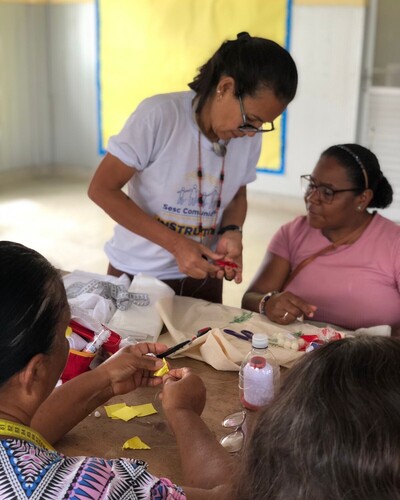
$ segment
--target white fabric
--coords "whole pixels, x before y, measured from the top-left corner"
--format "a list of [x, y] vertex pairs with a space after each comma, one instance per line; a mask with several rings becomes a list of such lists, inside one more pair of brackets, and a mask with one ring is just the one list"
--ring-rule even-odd
[[[174, 296], [172, 300], [167, 301], [161, 300], [157, 303], [157, 308], [169, 332], [161, 335], [159, 341], [171, 346], [193, 337], [199, 330], [210, 326], [212, 330], [196, 340], [190, 345], [178, 351], [176, 357], [186, 356], [203, 361], [219, 370], [238, 371], [242, 361], [251, 348], [251, 343], [226, 334], [223, 330], [227, 328], [239, 333], [244, 329], [256, 333], [266, 333], [271, 341], [281, 334], [288, 339], [292, 338], [292, 333], [300, 332], [304, 335], [319, 334], [322, 327], [331, 326], [344, 337], [358, 334], [384, 336], [390, 335], [390, 327], [383, 325], [353, 332], [337, 328], [333, 325], [305, 323], [298, 321], [284, 327], [271, 322], [263, 315], [241, 309], [187, 297]], [[270, 346], [270, 350], [280, 366], [291, 367], [293, 363], [304, 355], [304, 351], [298, 351], [288, 348]]]
[[163, 326], [163, 322], [156, 306], [157, 302], [162, 298], [165, 302], [167, 307], [175, 293], [169, 286], [156, 278], [139, 273], [134, 278], [129, 288], [129, 292], [136, 293], [146, 293], [150, 301], [149, 305], [144, 307], [133, 304], [126, 310], [117, 310], [107, 325], [119, 334], [123, 339], [122, 344], [132, 343], [139, 341], [156, 342]]
[[85, 293], [77, 297], [67, 299], [70, 306], [72, 318], [80, 318], [84, 320], [86, 319], [86, 323], [84, 326], [91, 328], [87, 321], [88, 321], [87, 314], [101, 324], [107, 323], [115, 313], [116, 307], [111, 300], [104, 298], [99, 295], [89, 293]]
[[106, 281], [116, 285], [121, 285], [133, 294], [146, 294], [150, 303], [146, 305], [131, 304], [127, 310], [118, 310], [110, 299], [106, 299], [95, 293], [84, 293], [68, 300], [71, 310], [71, 316], [84, 326], [92, 330], [98, 330], [103, 323], [122, 337], [121, 345], [143, 341], [156, 342], [163, 326], [163, 321], [157, 309], [156, 304], [160, 299], [164, 299], [166, 308], [174, 295], [174, 291], [167, 285], [156, 278], [139, 273], [132, 281], [124, 274], [119, 277], [104, 275], [81, 271], [75, 271], [63, 277], [65, 289], [76, 283], [88, 283], [93, 280]]
[[[226, 334], [222, 330], [226, 327], [239, 333], [242, 329], [246, 329], [256, 333], [266, 333], [271, 337], [280, 332], [284, 333], [298, 331], [298, 324], [294, 324], [284, 328], [271, 322], [264, 316], [257, 313], [219, 304], [211, 303], [203, 300], [186, 297], [175, 296], [172, 301], [159, 301], [157, 307], [169, 333], [163, 334], [159, 341], [171, 346], [192, 337], [202, 328], [211, 327], [211, 331], [193, 342], [190, 346], [179, 351], [175, 357], [185, 356], [204, 361], [218, 370], [238, 371], [242, 360], [251, 348], [251, 343]], [[289, 367], [295, 361], [302, 356], [302, 352], [276, 347], [269, 347], [279, 365]]]
[[336, 325], [329, 324], [321, 322], [313, 322], [309, 325], [311, 325], [319, 327], [323, 327], [328, 326], [334, 328], [334, 329], [343, 333], [347, 336], [358, 336], [362, 335], [369, 336], [374, 336], [391, 337], [391, 329], [390, 325], [375, 325], [377, 326], [359, 328], [353, 331], [345, 329]]
[[[67, 299], [71, 309], [71, 318], [79, 319], [79, 323], [88, 328], [96, 331], [102, 324], [107, 324], [116, 311], [116, 308], [112, 301], [101, 296], [96, 293], [84, 293], [74, 298]], [[76, 270], [64, 276], [63, 277], [64, 285], [66, 289], [75, 283], [88, 283], [93, 280], [106, 281], [116, 285], [121, 285], [128, 289], [130, 285], [131, 281], [128, 276], [124, 274], [117, 278], [112, 276], [93, 273], [79, 270]]]
[[[193, 117], [192, 107], [193, 91], [153, 96], [143, 101], [129, 119], [120, 133], [110, 138], [107, 150], [127, 165], [133, 167], [138, 171], [128, 183], [128, 195], [146, 212], [181, 234], [192, 238], [199, 225], [198, 186], [197, 172], [198, 160], [198, 129]], [[140, 272], [162, 279], [173, 279], [183, 277], [171, 253], [117, 224], [112, 239], [106, 243], [105, 250], [110, 262], [115, 268], [134, 275]], [[252, 137], [237, 138], [229, 142], [225, 159], [225, 177], [222, 190], [222, 203], [218, 215], [218, 224], [224, 210], [241, 187], [255, 180], [257, 163], [261, 147], [260, 133]], [[202, 221], [204, 228], [212, 227], [215, 217], [215, 209], [219, 191], [219, 181], [222, 159], [213, 152], [211, 142], [202, 134], [201, 139], [202, 168], [203, 172], [202, 187], [204, 202]], [[204, 239], [207, 246], [215, 245], [216, 237]]]

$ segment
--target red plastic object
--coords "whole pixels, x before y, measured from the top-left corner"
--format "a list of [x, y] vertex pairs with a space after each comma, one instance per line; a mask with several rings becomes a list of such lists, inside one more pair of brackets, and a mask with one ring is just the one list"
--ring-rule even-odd
[[[66, 365], [62, 374], [61, 379], [64, 383], [73, 378], [81, 374], [90, 370], [90, 365], [96, 354], [77, 351], [73, 349], [70, 349]], [[109, 339], [102, 346], [102, 350], [110, 355], [118, 351], [120, 346], [121, 338], [119, 334], [110, 330], [111, 333]], [[70, 320], [69, 326], [71, 327], [72, 331], [90, 342], [94, 337], [94, 331], [85, 327], [74, 320]]]
[[91, 353], [81, 352], [73, 350], [70, 350], [68, 356], [67, 362], [62, 374], [61, 375], [61, 379], [63, 383], [77, 376], [90, 370], [89, 367], [95, 356], [95, 354]]
[[228, 266], [235, 269], [236, 268], [238, 268], [238, 265], [235, 263], [230, 261], [222, 260], [215, 260], [214, 263], [219, 266], [222, 267]]
[[305, 342], [310, 343], [312, 342], [319, 341], [319, 339], [318, 335], [301, 335], [301, 337]]
[[[108, 353], [113, 354], [119, 350], [121, 340], [121, 336], [107, 327], [111, 333], [109, 339], [102, 345], [102, 349]], [[76, 333], [82, 337], [89, 340], [89, 341], [93, 340], [94, 336], [94, 331], [80, 324], [74, 320], [70, 320], [69, 326], [71, 327], [72, 331]]]

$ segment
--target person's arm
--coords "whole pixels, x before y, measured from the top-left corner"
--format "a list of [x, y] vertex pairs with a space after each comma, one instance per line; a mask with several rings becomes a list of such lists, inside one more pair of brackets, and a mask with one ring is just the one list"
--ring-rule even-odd
[[63, 436], [96, 408], [107, 401], [113, 396], [130, 392], [141, 386], [148, 385], [153, 386], [161, 383], [161, 379], [157, 377], [151, 377], [151, 373], [161, 367], [163, 363], [161, 359], [145, 355], [149, 353], [161, 353], [168, 347], [163, 344], [152, 344], [143, 343], [123, 348], [95, 369], [77, 376], [54, 390], [38, 409], [31, 422], [31, 427], [39, 431], [50, 443], [54, 443]]
[[93, 177], [88, 190], [88, 197], [102, 208], [112, 219], [130, 231], [164, 248], [174, 256], [181, 272], [191, 277], [201, 279], [217, 271], [218, 267], [208, 262], [203, 255], [213, 260], [220, 259], [222, 255], [215, 253], [205, 246], [173, 231], [142, 210], [142, 209], [121, 190], [126, 184], [137, 172], [135, 168], [128, 166], [114, 156], [108, 153], [101, 162]]
[[164, 387], [161, 395], [164, 413], [177, 441], [182, 466], [184, 490], [189, 500], [232, 498], [230, 488], [233, 482], [236, 463], [226, 450], [219, 443], [201, 418], [201, 414], [205, 405], [206, 391], [203, 383], [199, 377], [186, 368], [172, 370], [164, 378]]
[[246, 186], [241, 186], [230, 203], [228, 205], [224, 211], [221, 221], [221, 227], [232, 225], [242, 226], [245, 220], [247, 211], [247, 191]]
[[[242, 253], [243, 249], [242, 240], [242, 235], [241, 231], [233, 230], [228, 230], [220, 236], [217, 244], [216, 251], [224, 255], [224, 260], [232, 261], [239, 267], [235, 268], [225, 267], [224, 271], [218, 271], [217, 276], [221, 278], [225, 275], [228, 280], [234, 279], [236, 283], [241, 283], [242, 279]], [[221, 228], [233, 225], [242, 227], [246, 217], [247, 209], [247, 193], [246, 186], [241, 186], [230, 203], [224, 211], [220, 226]]]
[[[298, 317], [304, 315], [308, 317], [312, 317], [317, 307], [312, 305], [290, 292], [286, 291], [282, 291], [283, 287], [291, 272], [290, 263], [285, 259], [277, 255], [267, 251], [263, 261], [255, 277], [242, 298], [242, 308], [263, 313], [273, 322], [281, 324], [288, 324], [294, 321]], [[259, 310], [260, 303], [264, 296], [270, 292], [280, 292], [270, 296], [265, 303], [262, 311]]]

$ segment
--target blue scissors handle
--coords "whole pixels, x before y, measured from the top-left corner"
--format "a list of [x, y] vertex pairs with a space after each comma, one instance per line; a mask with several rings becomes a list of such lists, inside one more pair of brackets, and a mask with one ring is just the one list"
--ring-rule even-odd
[[241, 333], [239, 333], [233, 330], [229, 329], [224, 329], [223, 331], [229, 335], [233, 336], [242, 340], [251, 341], [252, 335], [254, 335], [250, 332], [246, 330], [242, 330]]

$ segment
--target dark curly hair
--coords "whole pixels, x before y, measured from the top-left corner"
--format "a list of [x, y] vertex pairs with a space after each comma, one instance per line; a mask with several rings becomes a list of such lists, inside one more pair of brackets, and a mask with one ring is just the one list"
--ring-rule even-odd
[[386, 208], [393, 202], [393, 189], [381, 170], [379, 162], [375, 154], [370, 150], [358, 144], [344, 144], [332, 146], [325, 150], [321, 156], [328, 156], [333, 157], [346, 169], [348, 177], [355, 187], [359, 187], [361, 192], [366, 189], [365, 178], [362, 167], [364, 167], [368, 181], [368, 188], [373, 191], [373, 197], [367, 207], [374, 208]]

